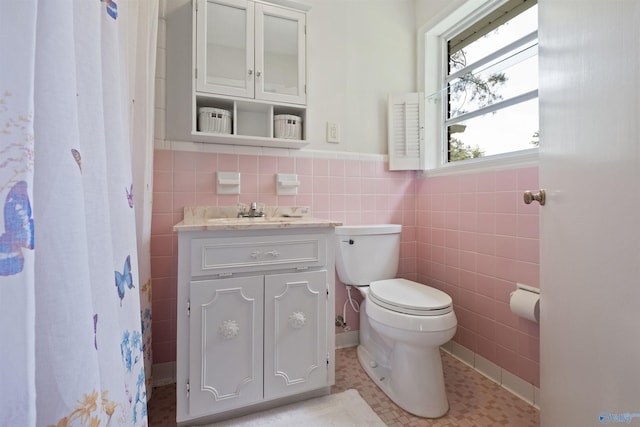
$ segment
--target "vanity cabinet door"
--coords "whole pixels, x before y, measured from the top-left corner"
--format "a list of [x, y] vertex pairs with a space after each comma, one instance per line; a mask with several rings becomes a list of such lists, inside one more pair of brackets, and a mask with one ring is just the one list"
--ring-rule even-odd
[[327, 270], [319, 271], [269, 275], [265, 277], [264, 370], [264, 391], [265, 399], [270, 399], [320, 388], [328, 385], [327, 340]]
[[197, 91], [249, 98], [254, 98], [254, 2], [245, 0], [198, 0], [196, 44], [196, 63], [197, 67], [196, 84]]
[[228, 410], [261, 401], [263, 400], [263, 333], [264, 275], [257, 276], [212, 280], [194, 281], [190, 282], [190, 311], [189, 322], [190, 326], [189, 377], [190, 388], [189, 395], [189, 415], [195, 416]]

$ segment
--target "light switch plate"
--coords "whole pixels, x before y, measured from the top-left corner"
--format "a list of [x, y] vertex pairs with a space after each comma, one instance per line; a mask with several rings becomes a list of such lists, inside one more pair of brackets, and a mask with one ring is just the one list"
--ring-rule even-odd
[[331, 122], [327, 122], [326, 129], [326, 134], [327, 142], [332, 143], [339, 143], [340, 141], [340, 125], [337, 123]]

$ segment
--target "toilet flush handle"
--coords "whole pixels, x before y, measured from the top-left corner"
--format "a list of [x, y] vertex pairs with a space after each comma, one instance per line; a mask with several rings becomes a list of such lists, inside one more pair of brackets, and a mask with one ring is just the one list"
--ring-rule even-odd
[[344, 240], [341, 242], [346, 243], [350, 244], [348, 245], [353, 245], [355, 243], [353, 239], [348, 239], [350, 240]]

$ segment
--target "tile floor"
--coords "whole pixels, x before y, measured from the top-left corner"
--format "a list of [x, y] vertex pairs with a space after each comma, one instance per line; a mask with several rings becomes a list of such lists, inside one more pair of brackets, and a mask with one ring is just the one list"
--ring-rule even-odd
[[[369, 378], [360, 366], [354, 348], [336, 350], [336, 383], [332, 388], [332, 393], [340, 392], [354, 387], [384, 422], [391, 427], [407, 426], [416, 427], [420, 426], [439, 427], [477, 427], [492, 426], [534, 427], [539, 426], [539, 411], [448, 354], [443, 353], [443, 364], [447, 391], [450, 407], [449, 412], [442, 418], [431, 420], [415, 417], [395, 405]], [[148, 409], [150, 427], [175, 427], [175, 384], [155, 388]]]

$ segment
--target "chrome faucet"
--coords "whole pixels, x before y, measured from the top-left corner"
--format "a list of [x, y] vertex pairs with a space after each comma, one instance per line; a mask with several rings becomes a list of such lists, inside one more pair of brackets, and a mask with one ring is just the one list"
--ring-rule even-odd
[[263, 206], [258, 207], [257, 202], [252, 202], [248, 210], [247, 211], [246, 206], [239, 207], [238, 218], [252, 218], [265, 217], [266, 215], [263, 210]]

